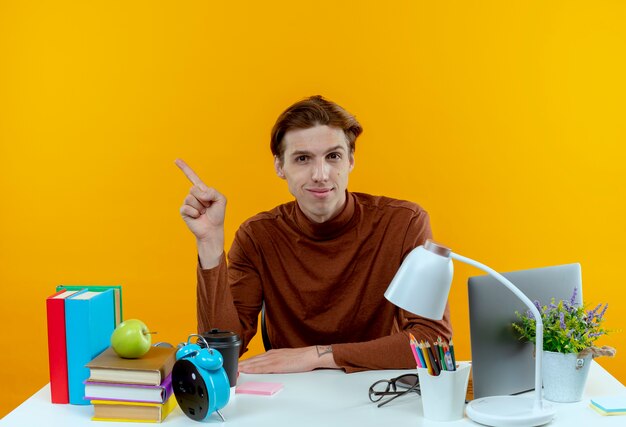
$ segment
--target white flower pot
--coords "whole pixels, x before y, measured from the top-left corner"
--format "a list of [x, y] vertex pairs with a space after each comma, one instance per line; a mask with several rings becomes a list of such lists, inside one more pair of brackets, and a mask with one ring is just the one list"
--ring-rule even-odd
[[563, 353], [543, 351], [543, 366], [542, 370], [543, 388], [543, 397], [548, 400], [556, 402], [576, 402], [581, 400], [592, 359], [592, 354], [590, 354], [580, 359], [576, 353]]

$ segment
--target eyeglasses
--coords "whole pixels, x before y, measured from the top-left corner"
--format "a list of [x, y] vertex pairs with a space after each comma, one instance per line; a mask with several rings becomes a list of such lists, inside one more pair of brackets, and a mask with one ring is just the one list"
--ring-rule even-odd
[[[420, 394], [420, 389], [418, 376], [415, 374], [405, 374], [398, 377], [387, 380], [380, 380], [371, 385], [369, 389], [369, 399], [373, 402], [381, 402], [376, 406], [381, 407], [400, 396], [413, 392]], [[393, 396], [388, 399], [383, 400], [386, 396]]]

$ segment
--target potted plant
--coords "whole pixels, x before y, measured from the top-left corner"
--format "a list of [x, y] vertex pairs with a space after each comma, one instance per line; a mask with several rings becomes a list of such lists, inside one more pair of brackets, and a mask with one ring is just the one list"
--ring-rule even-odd
[[[584, 387], [592, 358], [603, 355], [612, 356], [616, 353], [612, 347], [599, 347], [594, 344], [599, 338], [609, 332], [603, 325], [608, 304], [598, 304], [593, 310], [587, 310], [584, 306], [575, 304], [576, 298], [576, 288], [573, 294], [569, 301], [561, 300], [557, 302], [553, 299], [549, 305], [542, 305], [537, 301], [534, 301], [543, 322], [543, 367], [542, 372], [544, 395], [546, 399], [559, 402], [573, 402], [581, 400]], [[516, 312], [519, 321], [513, 324], [513, 328], [519, 335], [521, 340], [535, 342], [536, 324], [534, 316], [530, 310], [523, 314]]]

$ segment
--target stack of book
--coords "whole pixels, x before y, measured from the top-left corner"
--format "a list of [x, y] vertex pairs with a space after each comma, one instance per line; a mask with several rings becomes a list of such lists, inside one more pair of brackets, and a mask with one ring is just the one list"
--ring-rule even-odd
[[175, 359], [176, 348], [151, 347], [148, 353], [137, 359], [124, 359], [120, 357], [110, 347], [86, 365], [90, 373], [88, 379], [85, 383], [85, 399], [90, 400], [94, 407], [94, 415], [92, 420], [103, 421], [161, 422], [176, 407], [176, 400], [172, 391], [171, 374]]
[[117, 324], [121, 321], [121, 285], [107, 286], [83, 285], [71, 286], [59, 285], [56, 292], [46, 299], [51, 399], [52, 403], [90, 404], [84, 398], [84, 383], [89, 373], [85, 365], [110, 345], [110, 337]]

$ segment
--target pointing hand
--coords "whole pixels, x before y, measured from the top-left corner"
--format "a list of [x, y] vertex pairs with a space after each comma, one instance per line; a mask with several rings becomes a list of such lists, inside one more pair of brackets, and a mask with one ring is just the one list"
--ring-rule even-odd
[[[226, 198], [215, 189], [207, 186], [191, 168], [181, 159], [176, 159], [175, 163], [182, 171], [193, 185], [180, 208], [180, 214], [190, 230], [197, 239], [201, 263], [204, 268], [209, 268], [218, 261], [223, 251], [224, 243], [224, 226]], [[208, 258], [203, 257], [203, 251]]]

